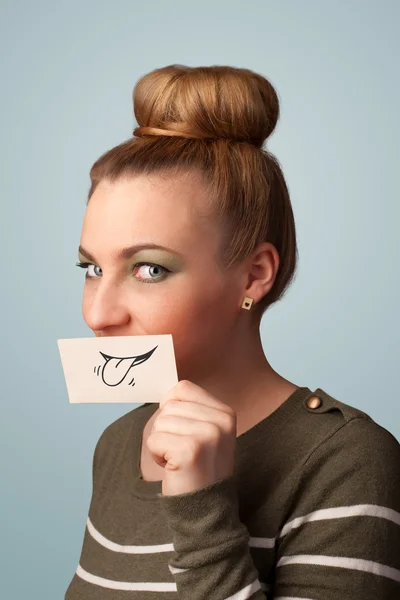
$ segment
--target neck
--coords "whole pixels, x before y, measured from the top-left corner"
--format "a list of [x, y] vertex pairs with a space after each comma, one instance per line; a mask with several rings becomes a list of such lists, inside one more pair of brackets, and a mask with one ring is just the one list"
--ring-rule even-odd
[[270, 365], [264, 353], [258, 328], [251, 331], [247, 330], [245, 338], [241, 337], [236, 343], [224, 344], [224, 350], [219, 352], [219, 358], [215, 357], [213, 363], [218, 365], [218, 369], [209, 369], [191, 380], [216, 398], [228, 405], [236, 412], [237, 420], [237, 435], [239, 435], [270, 414], [292, 394], [298, 387], [277, 373]]

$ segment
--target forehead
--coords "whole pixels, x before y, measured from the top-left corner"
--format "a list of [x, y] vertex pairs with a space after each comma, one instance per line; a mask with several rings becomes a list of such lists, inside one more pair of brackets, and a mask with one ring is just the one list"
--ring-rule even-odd
[[200, 177], [193, 174], [168, 176], [154, 175], [142, 175], [121, 179], [115, 182], [103, 181], [99, 183], [88, 204], [83, 223], [82, 238], [89, 245], [93, 238], [102, 240], [102, 244], [111, 246], [147, 242], [152, 242], [173, 247], [191, 245], [208, 237], [209, 245], [218, 235], [218, 228], [216, 220], [210, 213], [210, 197], [206, 187]]

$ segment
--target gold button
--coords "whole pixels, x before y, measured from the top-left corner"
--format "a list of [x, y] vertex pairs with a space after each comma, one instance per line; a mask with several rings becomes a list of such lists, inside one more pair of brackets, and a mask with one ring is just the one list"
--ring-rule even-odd
[[308, 407], [308, 408], [313, 409], [319, 408], [322, 402], [320, 398], [317, 396], [311, 396], [307, 399], [306, 403]]

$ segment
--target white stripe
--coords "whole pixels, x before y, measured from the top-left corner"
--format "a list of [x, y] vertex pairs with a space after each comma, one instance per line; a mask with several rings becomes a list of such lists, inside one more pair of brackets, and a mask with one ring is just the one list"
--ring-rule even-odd
[[400, 570], [393, 568], [377, 562], [361, 559], [345, 557], [314, 555], [294, 555], [292, 556], [283, 556], [278, 562], [276, 566], [279, 567], [291, 564], [307, 564], [325, 566], [337, 567], [368, 572], [395, 580], [395, 581], [400, 582]]
[[[178, 569], [178, 567], [174, 567], [170, 565], [168, 565], [169, 569], [174, 576], [178, 573], [184, 573], [190, 569]], [[272, 590], [272, 586], [267, 583], [261, 582], [258, 583], [260, 583], [261, 589], [265, 592], [269, 592]], [[253, 595], [255, 590], [251, 592]], [[234, 596], [231, 597], [234, 598]]]
[[168, 566], [169, 566], [170, 571], [173, 575], [185, 572], [189, 569], [185, 569], [174, 567], [169, 564]]
[[[112, 551], [117, 552], [131, 554], [143, 554], [163, 552], [174, 552], [174, 547], [172, 543], [149, 545], [123, 545], [115, 543], [107, 538], [98, 531], [88, 516], [87, 521], [87, 527], [90, 534], [100, 545]], [[250, 537], [249, 544], [250, 546], [260, 548], [274, 548], [276, 538]]]
[[243, 588], [239, 591], [232, 595], [226, 598], [225, 600], [246, 600], [252, 596], [255, 592], [261, 589], [260, 581], [257, 579], [250, 584]]
[[[151, 591], [166, 592], [177, 591], [176, 583], [166, 582], [125, 582], [106, 579], [92, 574], [83, 569], [79, 563], [76, 573], [79, 577], [88, 582], [108, 589], [128, 591]], [[261, 589], [265, 591], [270, 590], [271, 586], [266, 584], [261, 584], [257, 578], [253, 583], [247, 586], [238, 592], [225, 599], [228, 600], [246, 600], [252, 596], [257, 591]]]
[[129, 591], [145, 591], [168, 592], [177, 591], [177, 587], [175, 583], [165, 582], [125, 582], [110, 580], [94, 575], [86, 571], [79, 565], [75, 573], [87, 582], [109, 589]]
[[173, 543], [153, 545], [124, 545], [118, 544], [108, 539], [97, 530], [88, 517], [87, 522], [87, 527], [90, 534], [99, 544], [112, 551], [117, 552], [131, 554], [143, 554], [165, 552], [170, 552], [174, 550]]
[[[173, 575], [188, 571], [190, 569], [183, 569], [174, 567], [168, 564], [170, 571]], [[259, 582], [262, 590], [266, 592], [268, 592], [272, 590], [272, 586], [263, 582]], [[251, 592], [254, 593], [255, 590]], [[254, 585], [254, 584], [255, 583], [251, 584]]]
[[[155, 591], [176, 591], [176, 584], [165, 582], [158, 583], [136, 582], [123, 582], [110, 580], [91, 574], [78, 565], [76, 573], [83, 579], [93, 584], [112, 589], [122, 590]], [[108, 549], [115, 552], [131, 554], [143, 554], [161, 552], [170, 552], [174, 550], [173, 544], [151, 545], [124, 545], [118, 544], [108, 539], [99, 532], [88, 517], [87, 520], [87, 527], [90, 534], [99, 544]], [[253, 594], [260, 589], [268, 592], [272, 586], [262, 583], [261, 584], [257, 578], [254, 582], [225, 600], [246, 600]], [[255, 547], [270, 547], [274, 545], [275, 538], [251, 538]], [[174, 574], [186, 572], [189, 569], [184, 569], [178, 568], [168, 565], [171, 573]]]
[[318, 510], [305, 515], [306, 516], [296, 518], [284, 525], [280, 533], [280, 537], [284, 536], [292, 530], [308, 522], [340, 518], [345, 518], [355, 516], [371, 516], [386, 519], [400, 526], [400, 513], [392, 509], [377, 505], [371, 504], [358, 504], [360, 505], [346, 506]]
[[[386, 519], [396, 524], [400, 525], [400, 513], [392, 509], [377, 505], [367, 504], [359, 504], [361, 505], [345, 506], [318, 510], [301, 517], [296, 518], [284, 525], [278, 537], [282, 537], [288, 534], [292, 529], [297, 528], [306, 523], [316, 521], [342, 518], [346, 518], [354, 516], [369, 516]], [[101, 545], [112, 551], [130, 554], [144, 554], [166, 552], [173, 552], [174, 548], [173, 543], [149, 545], [124, 545], [118, 544], [108, 539], [97, 530], [88, 517], [87, 522], [88, 530], [92, 537]], [[249, 537], [249, 546], [255, 548], [274, 548], [277, 537]]]

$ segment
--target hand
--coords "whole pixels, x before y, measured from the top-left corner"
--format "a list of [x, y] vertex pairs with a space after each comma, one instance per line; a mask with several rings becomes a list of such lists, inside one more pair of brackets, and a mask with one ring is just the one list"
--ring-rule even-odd
[[181, 380], [171, 389], [160, 403], [160, 412], [154, 421], [152, 430], [147, 440], [147, 445], [154, 461], [165, 469], [162, 484], [162, 494], [166, 496], [180, 494], [194, 491], [233, 474], [236, 439], [236, 413], [228, 406], [209, 394], [201, 387], [187, 380]]

